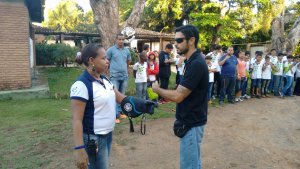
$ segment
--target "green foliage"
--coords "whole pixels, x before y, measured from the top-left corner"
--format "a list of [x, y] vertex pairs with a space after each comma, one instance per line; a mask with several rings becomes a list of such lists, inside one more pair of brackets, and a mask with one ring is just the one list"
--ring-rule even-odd
[[63, 43], [59, 44], [46, 44], [42, 43], [44, 44], [36, 44], [36, 49], [37, 65], [51, 65], [55, 64], [59, 66], [59, 65], [64, 66], [70, 61], [75, 59], [74, 58], [76, 53], [79, 49], [76, 47], [72, 47], [68, 45]]
[[130, 15], [132, 10], [134, 6], [134, 2], [136, 1], [132, 0], [119, 0], [119, 10], [120, 18], [121, 22], [123, 22], [127, 20]]
[[139, 61], [139, 54], [135, 52], [132, 48], [128, 48], [130, 52], [131, 56], [131, 64], [134, 64]]
[[41, 44], [36, 44], [35, 48], [36, 50], [36, 64], [39, 65], [54, 65], [55, 62], [54, 61], [53, 51], [54, 51], [56, 46], [54, 45], [43, 44], [45, 43]]
[[295, 49], [293, 53], [293, 55], [300, 56], [300, 44], [298, 44]]
[[52, 51], [54, 52], [53, 56], [54, 56], [55, 63], [62, 66], [66, 65], [69, 61], [74, 60], [75, 54], [80, 50], [76, 47], [72, 47], [69, 45], [62, 43], [58, 43], [60, 44], [55, 44], [56, 46], [56, 50]]
[[177, 22], [182, 19], [183, 10], [182, 10], [184, 6], [182, 0], [147, 0], [146, 6], [145, 7], [143, 16], [142, 23], [141, 23], [144, 28], [156, 31], [161, 31], [170, 32], [174, 31], [175, 25], [176, 27], [176, 22]]
[[83, 14], [79, 15], [80, 22], [76, 25], [75, 30], [75, 31], [80, 32], [89, 32], [93, 33], [97, 32], [96, 25], [95, 27], [94, 21], [94, 17], [93, 12], [94, 11], [90, 10], [89, 11]]
[[192, 12], [190, 16], [191, 16], [192, 23], [199, 28], [200, 32], [200, 47], [207, 47], [211, 44], [212, 44], [216, 43], [216, 39], [220, 37], [220, 43], [218, 44], [227, 46], [231, 45], [233, 39], [238, 37], [242, 37], [242, 30], [240, 22], [236, 19], [238, 19], [237, 14], [236, 12], [230, 12], [225, 15], [226, 16], [221, 16], [221, 11], [222, 7], [220, 3], [206, 3], [208, 4], [204, 4], [200, 12]]
[[86, 12], [88, 13], [84, 13], [83, 9], [73, 0], [62, 0], [54, 10], [49, 10], [48, 13], [48, 18], [45, 18], [45, 21], [41, 24], [44, 26], [52, 29], [56, 31], [69, 32], [67, 31], [88, 32], [97, 32], [96, 28], [94, 24], [93, 16], [93, 12], [91, 11]]

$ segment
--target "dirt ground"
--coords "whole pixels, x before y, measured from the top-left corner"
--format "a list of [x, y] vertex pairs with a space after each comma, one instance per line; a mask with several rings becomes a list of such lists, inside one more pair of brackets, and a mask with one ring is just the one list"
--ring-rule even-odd
[[[226, 169], [230, 168], [243, 169], [300, 169], [300, 97], [291, 97], [283, 100], [278, 98], [258, 99], [251, 99], [235, 105], [226, 105], [222, 107], [210, 108], [202, 146], [202, 161], [204, 169]], [[135, 126], [136, 132], [132, 133], [124, 131], [119, 135], [114, 137], [113, 143], [111, 157], [111, 169], [179, 169], [179, 139], [173, 134], [172, 127], [174, 118], [168, 119], [158, 119], [147, 122], [147, 132], [144, 136], [139, 133], [139, 126]]]

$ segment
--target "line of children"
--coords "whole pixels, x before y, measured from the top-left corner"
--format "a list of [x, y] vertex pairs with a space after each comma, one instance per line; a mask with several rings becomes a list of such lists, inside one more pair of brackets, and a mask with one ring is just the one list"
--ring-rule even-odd
[[[250, 59], [250, 53], [241, 51], [237, 53], [237, 58], [238, 62], [236, 72], [235, 97], [235, 102], [239, 102], [249, 98], [250, 98], [247, 94], [247, 87], [249, 76], [251, 79], [251, 83], [250, 94], [252, 98], [262, 98], [270, 97], [269, 93], [274, 92], [274, 96], [280, 96], [282, 99], [286, 96], [292, 96], [292, 94], [300, 96], [300, 57], [296, 57], [294, 60], [291, 55], [285, 57], [283, 53], [278, 53], [278, 56], [276, 56], [276, 51], [272, 50], [271, 54], [266, 55], [264, 59], [262, 56], [262, 52], [258, 51], [255, 53], [257, 57]], [[215, 89], [212, 84], [214, 83], [213, 76], [213, 72], [217, 72], [216, 67], [213, 67], [214, 64], [211, 62], [212, 58], [210, 55], [207, 55], [205, 59], [209, 69], [209, 79], [208, 98], [210, 105], [212, 102], [212, 98], [211, 91]], [[295, 80], [296, 84], [293, 92], [293, 86]]]

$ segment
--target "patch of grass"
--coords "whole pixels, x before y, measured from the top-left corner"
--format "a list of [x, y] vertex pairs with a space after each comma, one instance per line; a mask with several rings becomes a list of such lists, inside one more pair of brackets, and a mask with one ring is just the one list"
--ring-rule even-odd
[[82, 72], [83, 72], [83, 69], [79, 67], [66, 68], [62, 68], [57, 67], [53, 68], [48, 68], [44, 69], [48, 77], [48, 81], [50, 90], [50, 94], [52, 98], [58, 97], [59, 98], [68, 98], [70, 92], [70, 88], [71, 86]]
[[62, 149], [66, 143], [70, 146], [71, 122], [70, 104], [69, 100], [36, 99], [34, 100], [17, 100], [0, 101], [0, 125], [1, 123], [0, 130], [4, 133], [0, 135], [0, 162], [1, 160], [0, 168], [42, 168], [46, 165], [57, 155], [66, 151]]

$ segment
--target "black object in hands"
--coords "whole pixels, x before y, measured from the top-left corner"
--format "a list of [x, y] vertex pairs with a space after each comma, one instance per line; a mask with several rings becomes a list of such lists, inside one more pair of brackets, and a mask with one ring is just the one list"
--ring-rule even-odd
[[154, 112], [154, 108], [159, 106], [158, 105], [156, 102], [155, 102], [138, 98], [132, 97], [133, 96], [128, 96], [124, 98], [121, 103], [121, 107], [123, 112], [124, 113], [129, 117], [134, 118], [139, 116], [144, 113], [146, 113], [152, 115]]
[[90, 139], [92, 140], [88, 139], [87, 146], [86, 148], [88, 153], [92, 155], [96, 155], [97, 151], [97, 146], [94, 139]]

